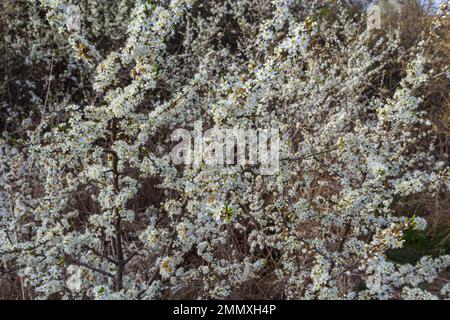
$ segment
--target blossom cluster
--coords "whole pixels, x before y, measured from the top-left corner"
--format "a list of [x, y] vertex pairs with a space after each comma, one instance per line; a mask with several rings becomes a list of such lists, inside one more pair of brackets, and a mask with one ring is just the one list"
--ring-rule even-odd
[[[389, 253], [405, 246], [405, 232], [425, 230], [426, 219], [396, 212], [398, 200], [423, 194], [433, 196], [450, 192], [450, 166], [435, 156], [433, 125], [423, 104], [423, 91], [431, 77], [426, 51], [431, 42], [426, 40], [404, 48], [399, 32], [378, 33], [367, 29], [364, 13], [355, 14], [345, 1], [249, 0], [202, 1], [188, 0], [91, 0], [32, 0], [20, 2], [9, 1], [4, 5], [7, 66], [18, 60], [24, 70], [6, 74], [7, 87], [13, 93], [1, 94], [0, 179], [0, 273], [17, 273], [24, 298], [100, 299], [223, 298], [353, 299], [448, 299], [450, 292], [447, 279], [437, 292], [426, 289], [450, 267], [450, 255], [424, 256], [414, 263], [404, 264], [391, 259]], [[187, 129], [200, 119], [205, 129], [219, 126], [239, 130], [275, 128], [280, 132], [280, 171], [265, 176], [258, 165], [182, 165], [171, 162], [171, 131], [180, 128]], [[384, 76], [393, 63], [400, 70], [396, 84], [388, 88]], [[12, 18], [22, 12], [20, 19]]]

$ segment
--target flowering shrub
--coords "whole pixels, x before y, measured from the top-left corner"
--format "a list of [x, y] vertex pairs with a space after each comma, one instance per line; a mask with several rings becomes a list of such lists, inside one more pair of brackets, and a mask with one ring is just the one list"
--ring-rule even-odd
[[[2, 39], [5, 56], [0, 147], [0, 245], [1, 273], [17, 275], [22, 298], [107, 299], [208, 298], [371, 299], [423, 299], [450, 298], [449, 282], [440, 275], [450, 267], [450, 255], [424, 256], [414, 263], [403, 264], [390, 259], [389, 253], [403, 247], [407, 230], [424, 230], [428, 224], [424, 217], [398, 214], [395, 209], [401, 199], [426, 194], [435, 197], [450, 192], [450, 168], [447, 160], [436, 156], [434, 124], [424, 106], [429, 82], [437, 77], [448, 83], [448, 69], [434, 73], [429, 51], [448, 22], [446, 5], [433, 20], [431, 31], [426, 30], [413, 45], [405, 47], [397, 30], [368, 30], [363, 10], [358, 12], [345, 1], [245, 0], [196, 1], [192, 0], [151, 1], [143, 0], [92, 1], [78, 0], [5, 1], [2, 5]], [[280, 130], [280, 170], [270, 175], [263, 174], [259, 165], [184, 165], [171, 162], [171, 133], [178, 128], [189, 128], [202, 119], [204, 128], [221, 127], [247, 130], [272, 127]], [[440, 279], [439, 291], [428, 289]]]

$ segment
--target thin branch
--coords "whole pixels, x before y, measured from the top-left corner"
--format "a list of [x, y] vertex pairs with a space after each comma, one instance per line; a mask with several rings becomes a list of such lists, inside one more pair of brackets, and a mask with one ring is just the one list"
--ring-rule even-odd
[[77, 259], [71, 258], [72, 259], [68, 259], [77, 265], [85, 267], [95, 272], [97, 272], [108, 277], [113, 278], [114, 278], [114, 275], [110, 273], [99, 268], [97, 268], [81, 261]]

